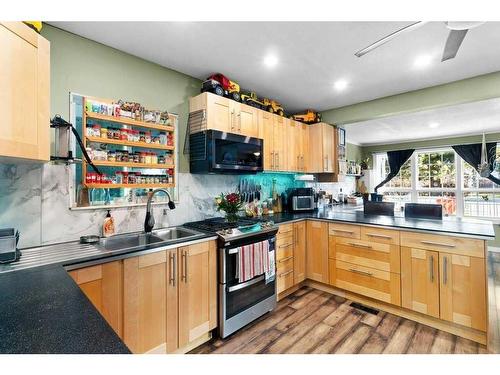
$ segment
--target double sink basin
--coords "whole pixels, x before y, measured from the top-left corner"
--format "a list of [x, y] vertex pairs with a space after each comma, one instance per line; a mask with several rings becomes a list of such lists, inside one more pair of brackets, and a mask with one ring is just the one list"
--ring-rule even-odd
[[143, 248], [165, 246], [177, 243], [196, 239], [205, 236], [204, 233], [183, 227], [172, 227], [168, 228], [156, 230], [150, 233], [137, 233], [118, 235], [101, 239], [98, 245], [105, 252], [129, 251]]

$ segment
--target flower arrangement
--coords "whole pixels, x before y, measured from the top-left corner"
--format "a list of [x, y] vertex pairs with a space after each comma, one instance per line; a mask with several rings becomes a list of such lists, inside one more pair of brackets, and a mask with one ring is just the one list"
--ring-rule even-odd
[[227, 194], [221, 193], [221, 195], [215, 198], [215, 202], [217, 211], [224, 211], [226, 214], [226, 218], [228, 222], [236, 222], [238, 219], [237, 212], [243, 207], [243, 203], [239, 194], [237, 193], [231, 193]]

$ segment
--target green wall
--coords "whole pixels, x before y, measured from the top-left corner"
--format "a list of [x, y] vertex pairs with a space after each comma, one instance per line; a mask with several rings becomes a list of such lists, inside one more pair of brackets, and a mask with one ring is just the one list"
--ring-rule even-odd
[[358, 164], [361, 160], [363, 155], [363, 151], [361, 146], [349, 143], [346, 143], [346, 159], [350, 161], [353, 160], [358, 162]]
[[492, 73], [423, 89], [386, 97], [369, 101], [329, 110], [321, 113], [323, 121], [334, 124], [344, 124], [424, 110], [451, 105], [477, 101], [493, 98], [500, 97], [500, 72]]
[[51, 42], [51, 115], [60, 114], [64, 119], [69, 119], [69, 92], [75, 92], [80, 94], [106, 98], [131, 100], [139, 102], [147, 107], [170, 111], [179, 114], [179, 170], [186, 173], [189, 169], [188, 159], [182, 154], [187, 123], [188, 109], [188, 98], [199, 93], [201, 82], [194, 78], [147, 61], [45, 24], [41, 34]]

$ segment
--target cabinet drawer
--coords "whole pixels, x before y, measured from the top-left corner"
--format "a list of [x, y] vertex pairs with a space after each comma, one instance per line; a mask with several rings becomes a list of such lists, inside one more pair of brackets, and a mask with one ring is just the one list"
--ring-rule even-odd
[[281, 224], [279, 225], [278, 236], [285, 233], [294, 231], [293, 230], [293, 223], [288, 223], [290, 224]]
[[293, 231], [292, 231], [277, 235], [276, 240], [276, 246], [286, 245], [293, 244], [294, 242], [294, 240]]
[[399, 245], [400, 243], [400, 233], [399, 231], [381, 228], [367, 227], [362, 226], [360, 231], [361, 239], [367, 241], [375, 242], [379, 243]]
[[339, 260], [388, 272], [400, 273], [400, 249], [398, 245], [385, 244], [337, 237], [332, 236], [329, 248], [329, 258], [333, 258]]
[[330, 275], [330, 284], [340, 288], [375, 299], [400, 306], [401, 305], [400, 288], [400, 275], [394, 273], [378, 270], [349, 263], [338, 260], [329, 259]]
[[282, 273], [278, 273], [277, 276], [277, 293], [280, 293], [286, 290], [294, 285], [294, 274], [293, 270], [289, 270]]
[[329, 235], [332, 235], [342, 237], [360, 239], [360, 227], [356, 225], [345, 224], [337, 223], [330, 223], [329, 226]]
[[280, 274], [286, 272], [290, 270], [293, 270], [294, 266], [294, 257], [292, 256], [288, 256], [277, 261], [277, 268], [278, 274]]
[[401, 232], [401, 246], [424, 249], [455, 254], [484, 258], [485, 248], [483, 240], [480, 240], [442, 235], [438, 235], [414, 232]]
[[289, 257], [293, 257], [293, 244], [285, 244], [287, 245], [282, 245], [276, 246], [276, 257], [277, 261], [279, 261]]

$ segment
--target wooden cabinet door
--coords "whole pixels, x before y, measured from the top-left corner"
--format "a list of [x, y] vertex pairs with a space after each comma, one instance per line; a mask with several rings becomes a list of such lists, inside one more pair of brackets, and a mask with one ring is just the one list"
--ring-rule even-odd
[[216, 327], [217, 318], [216, 314], [217, 310], [216, 259], [216, 246], [214, 241], [210, 241], [179, 248], [179, 264], [178, 268], [179, 272], [179, 347], [184, 347], [207, 334], [212, 329]]
[[485, 259], [481, 258], [440, 252], [440, 318], [449, 321], [475, 329], [485, 331], [487, 326], [486, 317], [487, 302], [486, 297], [486, 286]]
[[334, 163], [334, 157], [333, 153], [334, 145], [334, 138], [335, 138], [334, 134], [335, 128], [328, 124], [322, 122], [322, 135], [323, 143], [322, 141], [323, 153], [323, 172], [333, 173], [334, 171], [333, 167]]
[[92, 266], [68, 272], [87, 297], [110, 325], [119, 337], [123, 338], [123, 265], [122, 261], [116, 261], [94, 266]]
[[401, 271], [402, 307], [439, 318], [439, 252], [407, 247], [401, 247]]
[[299, 156], [300, 158], [299, 171], [307, 173], [311, 171], [309, 159], [310, 159], [309, 135], [309, 125], [304, 124], [300, 124], [299, 129], [299, 143], [300, 151]]
[[294, 284], [298, 284], [306, 279], [306, 222], [302, 221], [293, 224], [294, 232]]
[[312, 221], [308, 220], [307, 223], [306, 235], [307, 239], [306, 272], [307, 278], [320, 282], [329, 283], [328, 268], [328, 222]]
[[260, 136], [264, 142], [263, 148], [264, 156], [264, 171], [270, 171], [274, 170], [275, 161], [274, 146], [274, 127], [273, 116], [271, 113], [263, 111], [259, 111], [259, 120]]
[[[133, 353], [166, 353], [168, 348], [173, 349], [177, 348], [177, 339], [176, 330], [177, 320], [172, 316], [167, 317], [167, 313], [177, 308], [177, 287], [168, 284], [175, 275], [171, 274], [174, 260], [168, 256], [172, 252], [161, 251], [150, 254], [129, 258], [124, 261], [124, 341]], [[167, 339], [172, 341], [167, 343]]]
[[259, 126], [257, 113], [257, 109], [253, 107], [243, 104], [239, 104], [239, 111], [237, 112], [236, 119], [238, 129], [238, 133], [245, 136], [257, 138], [259, 137]]
[[27, 26], [20, 22], [2, 22], [0, 26], [0, 44], [2, 48], [0, 52], [0, 112], [2, 116], [2, 123], [0, 135], [0, 156], [39, 161], [49, 161], [50, 141], [49, 137], [50, 121], [50, 43]]
[[309, 150], [310, 148], [309, 157], [309, 173], [323, 173], [323, 141], [322, 124], [318, 123], [309, 126]]
[[230, 99], [213, 94], [206, 93], [207, 97], [207, 106], [206, 110], [207, 120], [207, 129], [213, 129], [225, 132], [234, 132], [234, 103]]
[[289, 120], [277, 115], [273, 115], [273, 120], [274, 124], [273, 131], [273, 146], [275, 155], [275, 166], [274, 170], [281, 171], [287, 171], [287, 156], [285, 151], [288, 147], [285, 146], [287, 143], [285, 128], [286, 124]]
[[284, 124], [285, 122], [285, 139], [284, 152], [286, 156], [287, 163], [286, 170], [289, 171], [294, 172], [298, 171], [300, 146], [298, 145], [299, 137], [298, 131], [299, 127], [297, 122], [289, 119], [285, 119]]

